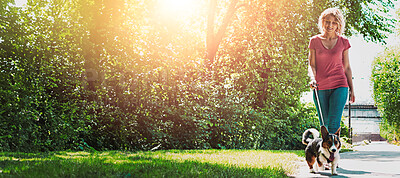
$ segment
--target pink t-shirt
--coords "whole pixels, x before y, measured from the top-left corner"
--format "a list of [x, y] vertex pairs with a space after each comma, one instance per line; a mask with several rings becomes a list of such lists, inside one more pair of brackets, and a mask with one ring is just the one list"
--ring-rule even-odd
[[344, 70], [343, 64], [344, 60], [343, 56], [343, 52], [351, 47], [349, 40], [339, 35], [336, 45], [332, 49], [328, 49], [323, 46], [320, 36], [315, 36], [310, 39], [309, 48], [311, 49], [315, 49], [316, 53], [315, 59], [316, 65], [316, 79], [318, 86], [319, 90], [335, 89], [341, 87], [348, 87], [347, 79]]

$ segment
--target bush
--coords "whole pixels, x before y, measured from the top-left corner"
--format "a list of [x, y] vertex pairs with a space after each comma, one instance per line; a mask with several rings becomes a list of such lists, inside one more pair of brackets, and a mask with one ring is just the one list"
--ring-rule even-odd
[[286, 111], [281, 112], [278, 114], [273, 113], [269, 113], [267, 117], [270, 117], [262, 130], [262, 139], [260, 145], [260, 149], [272, 149], [276, 150], [285, 149], [304, 149], [304, 146], [301, 141], [303, 132], [307, 129], [312, 128], [319, 128], [319, 123], [318, 118], [315, 107], [311, 104], [300, 104], [295, 107], [290, 108]]
[[[305, 129], [318, 126], [315, 108], [299, 103], [301, 94], [307, 89], [307, 58], [309, 37], [319, 32], [315, 22], [321, 10], [330, 4], [314, 1], [254, 1], [238, 6], [226, 30], [221, 26], [216, 36], [216, 42], [222, 33], [223, 40], [216, 45], [218, 52], [214, 60], [205, 61], [204, 57], [210, 34], [206, 35], [207, 18], [200, 13], [197, 17], [178, 17], [164, 17], [158, 14], [156, 2], [141, 0], [136, 3], [87, 0], [69, 1], [49, 1], [31, 0], [25, 8], [13, 7], [9, 1], [0, 1], [0, 102], [0, 151], [42, 151], [72, 149], [107, 150], [111, 149], [148, 150], [153, 148], [170, 149], [202, 149], [206, 148], [255, 149], [301, 149], [301, 135]], [[222, 19], [224, 14], [217, 12], [215, 30]], [[217, 9], [225, 12], [225, 2], [220, 2]], [[377, 23], [381, 30], [387, 28], [379, 26], [387, 18], [378, 18]], [[364, 34], [376, 31], [369, 28]], [[381, 40], [378, 35], [372, 39]], [[208, 7], [207, 3], [198, 6]]]
[[374, 99], [382, 117], [381, 132], [384, 137], [389, 140], [398, 139], [400, 135], [400, 80], [400, 47], [394, 47], [396, 48], [389, 49], [379, 56], [375, 58], [373, 65], [372, 75], [371, 79], [373, 84]]

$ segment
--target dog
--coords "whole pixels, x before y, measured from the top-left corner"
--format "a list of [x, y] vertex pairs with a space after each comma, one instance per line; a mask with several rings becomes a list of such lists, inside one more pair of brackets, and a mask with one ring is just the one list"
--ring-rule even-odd
[[[303, 133], [302, 140], [303, 144], [307, 145], [305, 149], [306, 160], [310, 169], [310, 173], [315, 173], [320, 170], [324, 170], [324, 164], [331, 163], [331, 169], [332, 175], [337, 175], [337, 170], [336, 170], [340, 157], [339, 152], [341, 148], [340, 135], [340, 127], [335, 134], [330, 134], [325, 126], [321, 126], [321, 132], [322, 138], [319, 138], [319, 133], [315, 128], [308, 129]], [[309, 138], [313, 134], [313, 139]]]

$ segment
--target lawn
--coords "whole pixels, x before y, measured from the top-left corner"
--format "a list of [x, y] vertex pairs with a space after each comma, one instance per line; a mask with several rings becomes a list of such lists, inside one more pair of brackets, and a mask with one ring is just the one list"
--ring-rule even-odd
[[5, 152], [0, 153], [0, 177], [104, 177], [284, 177], [295, 174], [298, 169], [298, 162], [304, 160], [304, 153], [302, 150], [296, 151], [273, 151], [251, 150], [167, 150], [169, 151], [141, 152], [111, 151], [95, 152], [78, 152], [66, 151], [39, 153], [27, 153]]

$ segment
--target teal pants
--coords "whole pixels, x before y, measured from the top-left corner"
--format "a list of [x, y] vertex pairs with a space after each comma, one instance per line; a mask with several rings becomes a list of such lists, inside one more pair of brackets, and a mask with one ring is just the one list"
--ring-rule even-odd
[[344, 107], [346, 103], [348, 95], [349, 94], [348, 87], [340, 87], [340, 88], [325, 90], [318, 90], [318, 96], [320, 105], [322, 112], [323, 120], [321, 117], [321, 112], [319, 109], [316, 96], [315, 97], [316, 93], [314, 91], [313, 94], [314, 102], [318, 112], [319, 119], [321, 126], [325, 125], [330, 133], [334, 133], [340, 128], [340, 124]]

